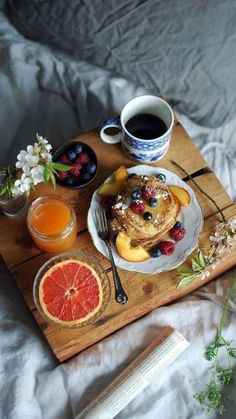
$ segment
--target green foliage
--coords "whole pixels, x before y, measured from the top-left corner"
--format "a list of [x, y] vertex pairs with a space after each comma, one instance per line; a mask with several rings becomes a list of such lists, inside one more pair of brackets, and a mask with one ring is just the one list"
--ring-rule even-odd
[[178, 283], [177, 288], [181, 288], [190, 283], [194, 280], [195, 277], [203, 272], [207, 265], [207, 261], [202, 252], [200, 250], [197, 256], [192, 258], [191, 261], [191, 268], [183, 268], [181, 267], [177, 269], [179, 279], [180, 279]]
[[[228, 291], [226, 299], [224, 304], [219, 327], [214, 342], [206, 348], [204, 355], [206, 360], [210, 361], [214, 361], [212, 372], [212, 380], [203, 391], [194, 396], [198, 400], [201, 405], [205, 406], [208, 412], [214, 410], [220, 414], [222, 414], [225, 410], [227, 402], [231, 399], [228, 395], [223, 393], [222, 387], [231, 383], [233, 372], [230, 363], [230, 358], [236, 358], [236, 348], [231, 346], [232, 342], [225, 339], [222, 335], [223, 326], [224, 326], [229, 303], [236, 285], [236, 274], [235, 274], [231, 285]], [[226, 368], [218, 364], [218, 354], [220, 349], [224, 349], [227, 355], [228, 361], [228, 366]]]

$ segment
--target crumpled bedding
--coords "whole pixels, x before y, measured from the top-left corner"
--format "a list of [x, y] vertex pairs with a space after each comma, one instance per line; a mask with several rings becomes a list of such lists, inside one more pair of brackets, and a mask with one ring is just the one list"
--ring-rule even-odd
[[79, 61], [83, 60], [118, 75], [135, 84], [141, 86], [155, 94], [165, 96], [172, 106], [188, 116], [197, 123], [207, 127], [218, 127], [232, 119], [236, 112], [236, 98], [232, 90], [236, 83], [235, 65], [236, 7], [232, 0], [201, 0], [195, 1], [181, 0], [108, 0], [85, 1], [81, 0], [9, 0], [9, 17], [21, 33], [31, 39], [53, 46]]
[[[203, 419], [218, 417], [213, 412], [209, 417], [193, 397], [208, 382], [210, 375], [209, 363], [203, 359], [203, 348], [213, 340], [219, 321], [222, 301], [232, 277], [232, 271], [178, 302], [154, 311], [148, 315], [95, 345], [63, 364], [59, 365], [23, 300], [10, 274], [1, 261], [0, 266], [0, 372], [1, 376], [0, 419], [72, 419], [149, 343], [162, 327], [169, 325], [176, 327], [191, 343], [190, 347], [137, 398], [120, 413], [119, 418]], [[22, 37], [4, 15], [0, 12], [0, 85], [1, 105], [0, 120], [1, 134], [0, 141], [1, 145], [0, 164], [13, 161], [18, 150], [31, 142], [37, 132], [47, 137], [53, 145], [58, 146], [65, 140], [97, 126], [105, 118], [118, 114], [129, 98], [145, 92], [144, 88], [110, 72], [85, 61], [77, 60]], [[222, 148], [227, 131], [227, 146], [235, 148], [235, 137], [232, 126], [222, 126], [218, 137], [215, 130], [207, 130], [187, 119], [187, 113], [179, 112], [179, 116], [200, 147], [207, 147], [208, 139], [218, 144], [205, 149], [205, 155], [214, 170], [218, 170], [222, 181], [228, 189], [232, 196], [236, 196], [235, 182], [231, 175], [236, 166], [230, 154], [224, 159]], [[228, 340], [234, 339], [236, 325], [235, 304], [232, 308], [224, 334]], [[234, 418], [235, 401], [223, 418]], [[234, 394], [233, 384], [229, 390]]]

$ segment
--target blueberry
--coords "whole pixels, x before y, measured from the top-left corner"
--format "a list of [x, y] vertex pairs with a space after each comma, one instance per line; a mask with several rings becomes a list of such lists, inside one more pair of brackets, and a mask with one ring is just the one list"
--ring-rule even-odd
[[80, 175], [80, 180], [83, 182], [81, 183], [86, 183], [90, 180], [91, 176], [89, 173], [85, 172]]
[[159, 173], [156, 175], [157, 179], [158, 179], [163, 182], [166, 182], [166, 177], [163, 173]]
[[151, 213], [149, 212], [145, 212], [143, 215], [144, 219], [147, 221], [149, 221], [153, 218]]
[[150, 198], [149, 201], [149, 205], [153, 208], [155, 208], [157, 205], [157, 199], [155, 198]]
[[97, 167], [96, 164], [92, 163], [88, 163], [86, 166], [85, 170], [86, 172], [87, 173], [91, 175], [95, 173]]
[[134, 200], [140, 199], [141, 197], [141, 192], [138, 190], [134, 190], [131, 194], [131, 198]]
[[77, 179], [75, 178], [77, 177], [71, 174], [70, 173], [66, 179], [66, 185], [69, 186], [74, 186], [76, 182]]
[[76, 144], [75, 148], [75, 152], [77, 155], [81, 153], [83, 149], [82, 145], [80, 144]]
[[151, 256], [155, 258], [158, 257], [160, 257], [162, 253], [160, 249], [161, 248], [155, 247], [151, 249]]
[[177, 221], [174, 226], [173, 228], [178, 229], [182, 227], [182, 223], [179, 221]]
[[75, 151], [73, 149], [69, 149], [66, 153], [66, 157], [70, 160], [68, 161], [74, 161], [76, 157], [77, 156]]

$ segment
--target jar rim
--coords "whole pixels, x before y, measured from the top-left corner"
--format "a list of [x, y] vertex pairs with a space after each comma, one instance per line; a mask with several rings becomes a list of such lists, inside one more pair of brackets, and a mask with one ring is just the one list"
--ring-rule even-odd
[[[43, 240], [53, 240], [64, 237], [70, 232], [73, 227], [75, 220], [76, 215], [75, 214], [74, 210], [71, 206], [67, 200], [58, 195], [54, 194], [48, 194], [39, 197], [34, 200], [31, 204], [27, 215], [27, 225], [29, 229], [30, 232], [35, 236]], [[31, 222], [33, 213], [36, 208], [42, 203], [44, 202], [48, 202], [50, 200], [60, 201], [64, 203], [70, 211], [70, 218], [69, 222], [65, 227], [64, 229], [59, 232], [55, 234], [51, 234], [43, 233], [38, 230], [33, 226]]]

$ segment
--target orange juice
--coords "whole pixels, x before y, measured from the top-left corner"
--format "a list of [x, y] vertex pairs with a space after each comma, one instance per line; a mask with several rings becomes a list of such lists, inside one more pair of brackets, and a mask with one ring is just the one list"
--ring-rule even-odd
[[37, 247], [47, 252], [60, 252], [70, 247], [76, 238], [77, 230], [76, 217], [73, 209], [72, 209], [67, 201], [56, 195], [46, 195], [48, 196], [41, 197], [37, 199], [32, 203], [27, 216], [27, 223], [28, 229]]

